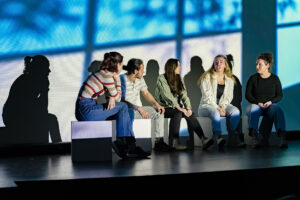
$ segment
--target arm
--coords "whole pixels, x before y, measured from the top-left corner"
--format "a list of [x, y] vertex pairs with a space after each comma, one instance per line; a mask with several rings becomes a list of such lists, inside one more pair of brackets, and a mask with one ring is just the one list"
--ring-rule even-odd
[[277, 82], [275, 86], [276, 88], [276, 96], [270, 100], [272, 103], [276, 103], [280, 101], [282, 99], [283, 95], [281, 82], [280, 82], [279, 78], [277, 78]]
[[120, 102], [121, 98], [121, 85], [120, 78], [117, 74], [117, 76], [112, 76], [111, 78], [107, 78], [105, 82], [103, 84], [108, 90], [110, 96], [113, 97], [116, 102]]
[[177, 101], [176, 99], [171, 92], [170, 88], [166, 80], [163, 76], [162, 76], [158, 78], [157, 83], [157, 88], [159, 92], [159, 94], [165, 102], [166, 102], [173, 107], [179, 106]]
[[159, 112], [163, 114], [165, 110], [164, 111], [164, 107], [160, 106], [156, 101], [150, 92], [146, 89], [147, 90], [142, 91], [142, 93], [146, 100], [151, 104], [156, 107], [156, 108]]
[[218, 106], [215, 101], [213, 101], [212, 93], [213, 93], [211, 84], [210, 82], [210, 78], [204, 78], [201, 83], [200, 85], [200, 89], [202, 94], [202, 98], [205, 103], [213, 106], [217, 108], [218, 108]]
[[253, 77], [249, 77], [251, 78], [247, 81], [246, 90], [245, 96], [249, 103], [256, 104], [258, 104], [259, 103], [255, 97], [253, 96], [252, 92], [254, 88], [254, 82]]
[[227, 89], [225, 94], [223, 94], [223, 98], [224, 97], [220, 103], [220, 106], [225, 109], [226, 108], [228, 104], [230, 104], [233, 98], [234, 82], [233, 80], [228, 78], [225, 83], [225, 87], [228, 87], [228, 89]]

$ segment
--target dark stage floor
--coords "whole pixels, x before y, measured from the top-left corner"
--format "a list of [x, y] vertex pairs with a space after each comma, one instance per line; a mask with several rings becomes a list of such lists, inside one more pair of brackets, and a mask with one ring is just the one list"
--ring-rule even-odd
[[[64, 188], [73, 188], [90, 189], [100, 186], [104, 188], [109, 187], [118, 187], [123, 184], [123, 188], [152, 188], [151, 191], [155, 191], [155, 188], [163, 188], [167, 186], [171, 186], [175, 193], [187, 194], [187, 189], [200, 194], [222, 195], [218, 192], [223, 192], [226, 197], [235, 196], [237, 190], [245, 194], [242, 199], [261, 199], [255, 197], [265, 195], [263, 199], [274, 198], [289, 194], [293, 194], [298, 195], [300, 188], [298, 185], [300, 175], [300, 140], [289, 141], [289, 149], [281, 149], [275, 146], [267, 148], [253, 149], [249, 148], [241, 149], [227, 149], [223, 152], [219, 152], [215, 147], [206, 152], [196, 147], [194, 151], [167, 153], [158, 153], [152, 152], [151, 159], [131, 160], [121, 160], [114, 154], [112, 162], [94, 163], [72, 163], [70, 154], [64, 154], [4, 157], [0, 158], [0, 191], [12, 192], [30, 190], [37, 187], [43, 189], [51, 187]], [[270, 186], [272, 189], [265, 189]]]

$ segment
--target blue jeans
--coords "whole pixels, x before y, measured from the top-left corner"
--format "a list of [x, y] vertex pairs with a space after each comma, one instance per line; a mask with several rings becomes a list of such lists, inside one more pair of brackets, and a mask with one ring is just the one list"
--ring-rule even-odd
[[[220, 112], [213, 106], [206, 106], [204, 107], [199, 107], [198, 111], [198, 115], [201, 117], [209, 117], [212, 121], [213, 132], [217, 132], [221, 133], [221, 123], [220, 118], [221, 120]], [[231, 131], [235, 131], [239, 123], [240, 119], [240, 113], [239, 109], [232, 105], [228, 105], [225, 110], [226, 110], [226, 116], [225, 116], [229, 122], [230, 125], [229, 130]]]
[[128, 110], [126, 103], [120, 102], [116, 102], [114, 108], [110, 110], [107, 110], [105, 104], [96, 104], [96, 100], [95, 99], [87, 98], [84, 99], [78, 98], [76, 103], [76, 107], [75, 114], [78, 121], [103, 121], [109, 119], [116, 119], [116, 123], [117, 137], [134, 137], [132, 126], [129, 115]]
[[247, 113], [248, 119], [249, 129], [254, 129], [257, 133], [258, 131], [258, 125], [260, 116], [264, 116], [271, 124], [274, 122], [276, 131], [278, 131], [280, 128], [282, 131], [286, 131], [285, 118], [282, 110], [275, 102], [268, 107], [264, 109], [260, 108], [257, 104], [252, 104], [248, 105], [246, 113]]

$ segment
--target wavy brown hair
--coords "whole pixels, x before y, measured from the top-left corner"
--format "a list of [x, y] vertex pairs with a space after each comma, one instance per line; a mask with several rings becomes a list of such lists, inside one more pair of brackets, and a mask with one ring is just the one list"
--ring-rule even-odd
[[168, 60], [165, 65], [165, 72], [167, 81], [171, 91], [174, 96], [181, 94], [184, 89], [185, 89], [182, 82], [181, 78], [179, 74], [175, 74], [175, 70], [178, 66], [179, 60], [177, 59], [172, 58]]
[[231, 78], [234, 82], [235, 84], [235, 79], [232, 73], [227, 60], [226, 56], [222, 55], [219, 55], [215, 56], [212, 66], [206, 71], [201, 75], [197, 82], [197, 84], [199, 87], [202, 81], [206, 76], [208, 73], [210, 76], [210, 80], [212, 84], [212, 82], [214, 73], [216, 72], [214, 65], [216, 59], [221, 57], [225, 59], [225, 64], [224, 73], [227, 77]]
[[116, 52], [109, 52], [104, 54], [104, 58], [101, 64], [100, 69], [101, 70], [107, 70], [111, 72], [117, 72], [118, 70], [118, 64], [123, 62], [123, 57], [120, 53]]

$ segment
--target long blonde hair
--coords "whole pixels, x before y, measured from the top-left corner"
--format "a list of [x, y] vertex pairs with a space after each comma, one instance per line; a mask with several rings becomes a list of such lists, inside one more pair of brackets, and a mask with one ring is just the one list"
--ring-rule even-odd
[[198, 87], [200, 87], [200, 85], [202, 81], [206, 76], [208, 73], [210, 76], [210, 81], [212, 85], [212, 83], [213, 77], [216, 71], [214, 65], [216, 59], [220, 57], [225, 59], [225, 64], [224, 73], [227, 77], [231, 78], [234, 82], [235, 84], [235, 79], [231, 71], [228, 63], [227, 60], [226, 56], [222, 55], [219, 55], [215, 56], [212, 66], [206, 71], [201, 75], [197, 82]]

